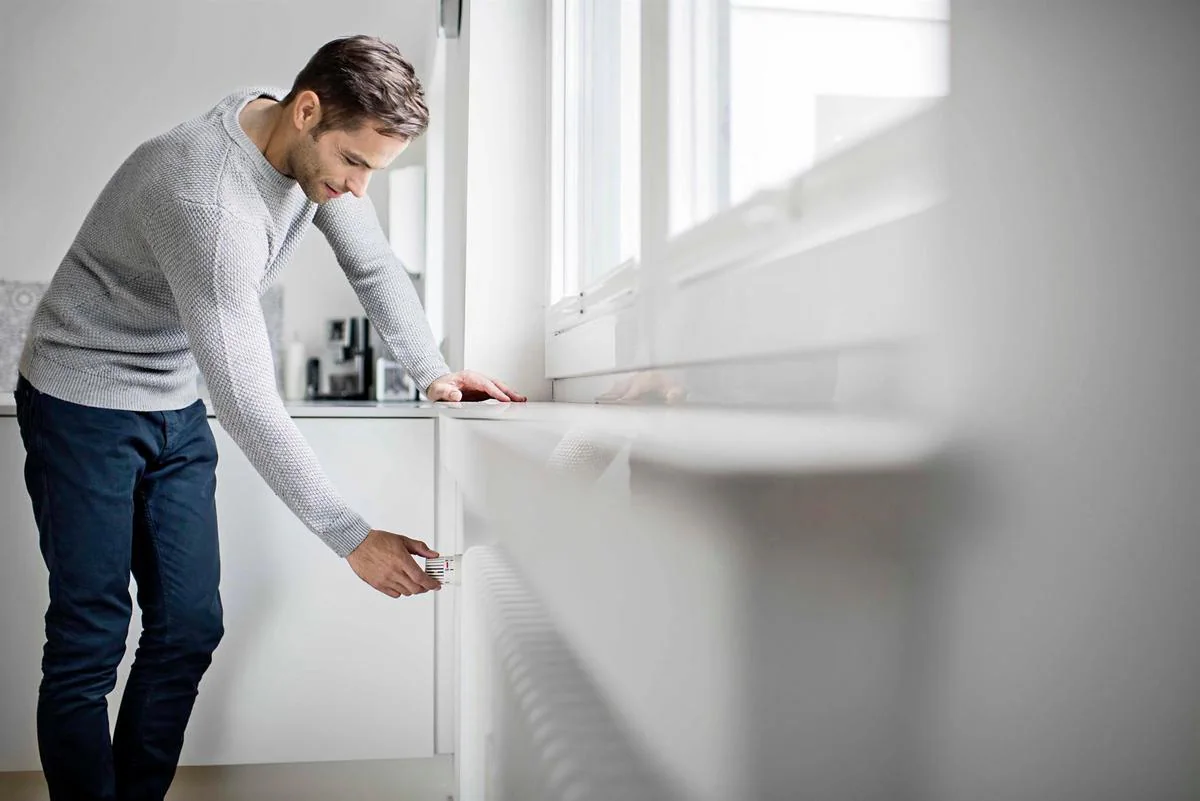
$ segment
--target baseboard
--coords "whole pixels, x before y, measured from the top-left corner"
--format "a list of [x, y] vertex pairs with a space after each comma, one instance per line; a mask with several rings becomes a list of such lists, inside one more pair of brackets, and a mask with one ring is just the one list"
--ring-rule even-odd
[[[447, 801], [453, 794], [453, 756], [418, 759], [191, 767], [180, 767], [166, 801], [330, 801]], [[0, 801], [46, 801], [49, 797], [41, 772], [0, 773]]]

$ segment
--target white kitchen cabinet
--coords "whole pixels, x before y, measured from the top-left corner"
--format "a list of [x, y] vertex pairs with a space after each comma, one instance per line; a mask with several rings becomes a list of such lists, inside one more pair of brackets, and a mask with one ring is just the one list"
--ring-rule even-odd
[[4, 551], [0, 563], [0, 771], [40, 770], [35, 733], [36, 706], [44, 631], [43, 617], [48, 601], [46, 571], [40, 554], [38, 534], [23, 477], [25, 456], [16, 417], [0, 415], [0, 542]]
[[[203, 681], [185, 742], [181, 764], [225, 764], [423, 757], [434, 754], [434, 607], [432, 595], [394, 600], [373, 590], [300, 523], [266, 485], [216, 421], [212, 420], [220, 455], [217, 496], [222, 558], [222, 589], [226, 634]], [[0, 498], [5, 510], [6, 555], [0, 569], [0, 770], [38, 769], [34, 723], [46, 589], [36, 532], [20, 472], [24, 457], [14, 417], [0, 417]], [[432, 541], [434, 509], [434, 421], [430, 419], [313, 419], [296, 420], [337, 489], [375, 526]], [[127, 650], [109, 706], [114, 719], [141, 625], [136, 607]]]

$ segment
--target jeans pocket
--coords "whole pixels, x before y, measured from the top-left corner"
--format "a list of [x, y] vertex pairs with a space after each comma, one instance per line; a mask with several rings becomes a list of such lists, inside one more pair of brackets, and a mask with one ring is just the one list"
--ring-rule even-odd
[[24, 377], [18, 374], [18, 381], [13, 393], [16, 409], [16, 414], [19, 427], [23, 430], [26, 426], [26, 420], [27, 412], [31, 399], [30, 386]]
[[35, 451], [34, 446], [38, 439], [34, 429], [38, 417], [36, 410], [40, 393], [23, 376], [19, 376], [18, 383], [14, 391], [14, 397], [17, 413], [17, 420], [22, 440], [27, 452], [31, 454]]

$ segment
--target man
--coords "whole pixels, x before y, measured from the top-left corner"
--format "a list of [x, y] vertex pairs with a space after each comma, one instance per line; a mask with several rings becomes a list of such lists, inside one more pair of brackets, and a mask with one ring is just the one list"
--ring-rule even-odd
[[[366, 190], [372, 171], [386, 169], [427, 126], [428, 112], [414, 71], [392, 44], [361, 35], [329, 42], [314, 55], [286, 95], [267, 89], [235, 93], [205, 114], [143, 144], [119, 168], [92, 208], [35, 314], [21, 363], [16, 403], [27, 458], [25, 472], [49, 577], [50, 596], [37, 719], [40, 755], [52, 799], [162, 799], [173, 777], [199, 682], [223, 633], [214, 493], [217, 452], [196, 385], [197, 366], [207, 380], [217, 417], [277, 495], [369, 585], [395, 598], [438, 588], [410, 555], [436, 556], [423, 542], [370, 527], [335, 491], [279, 399], [259, 297], [284, 267], [312, 222], [324, 233], [378, 333], [433, 400], [526, 400], [500, 382], [472, 372], [451, 373], [436, 347], [411, 283], [382, 234]], [[130, 570], [137, 581], [144, 628], [111, 740], [105, 698], [114, 687], [131, 613]]]

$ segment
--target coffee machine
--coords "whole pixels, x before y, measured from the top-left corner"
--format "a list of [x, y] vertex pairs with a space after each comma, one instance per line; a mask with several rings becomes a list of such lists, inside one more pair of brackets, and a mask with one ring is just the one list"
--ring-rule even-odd
[[330, 351], [329, 360], [333, 365], [348, 365], [350, 369], [331, 371], [327, 377], [328, 392], [319, 393], [319, 381], [309, 375], [310, 400], [368, 400], [374, 398], [374, 370], [375, 356], [371, 341], [371, 327], [368, 317], [333, 318], [327, 322], [327, 345]]

